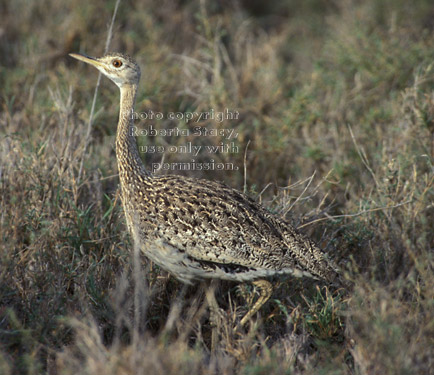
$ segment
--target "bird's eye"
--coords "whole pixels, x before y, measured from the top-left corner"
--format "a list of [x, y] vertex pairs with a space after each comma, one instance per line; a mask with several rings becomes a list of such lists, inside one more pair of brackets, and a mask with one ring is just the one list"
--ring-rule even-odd
[[118, 60], [114, 60], [112, 63], [112, 64], [115, 68], [119, 68], [123, 65], [122, 62], [123, 61]]

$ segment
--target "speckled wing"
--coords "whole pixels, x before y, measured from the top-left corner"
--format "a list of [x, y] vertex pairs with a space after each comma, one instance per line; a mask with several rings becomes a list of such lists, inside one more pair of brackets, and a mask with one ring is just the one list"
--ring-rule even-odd
[[[251, 279], [281, 273], [326, 278], [332, 271], [319, 248], [287, 223], [275, 216], [251, 199], [237, 191], [221, 183], [175, 176], [152, 177], [150, 184], [145, 182], [142, 189], [145, 203], [146, 215], [142, 215], [141, 229], [143, 238], [158, 240], [173, 252], [166, 249], [166, 258], [155, 260], [174, 274], [175, 263], [186, 263], [182, 266], [202, 268], [203, 277], [217, 277], [231, 279]], [[179, 258], [170, 265], [168, 260], [169, 256]], [[216, 275], [216, 269], [224, 273], [224, 277]]]

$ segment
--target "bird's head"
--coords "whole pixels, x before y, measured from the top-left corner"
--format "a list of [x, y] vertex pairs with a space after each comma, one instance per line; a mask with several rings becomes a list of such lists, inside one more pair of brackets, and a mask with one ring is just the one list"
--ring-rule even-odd
[[111, 53], [99, 58], [95, 58], [80, 54], [71, 53], [70, 56], [74, 58], [94, 66], [117, 85], [121, 88], [126, 85], [138, 84], [141, 75], [140, 68], [136, 62], [130, 56], [120, 53]]

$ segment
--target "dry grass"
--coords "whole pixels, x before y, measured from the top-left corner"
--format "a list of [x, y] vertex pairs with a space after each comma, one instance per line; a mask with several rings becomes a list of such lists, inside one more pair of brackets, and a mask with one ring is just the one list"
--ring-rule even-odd
[[[235, 163], [239, 171], [208, 172], [188, 171], [182, 173], [221, 181], [243, 190], [245, 162], [247, 192], [312, 236], [340, 264], [349, 286], [341, 291], [304, 281], [280, 280], [272, 300], [260, 311], [260, 320], [239, 334], [232, 329], [251, 301], [248, 288], [222, 282], [218, 299], [222, 309], [218, 348], [210, 353], [210, 327], [201, 287], [186, 288], [143, 258], [139, 267], [126, 229], [119, 198], [117, 169], [113, 146], [118, 106], [117, 88], [103, 79], [88, 149], [83, 153], [96, 72], [69, 59], [66, 53], [81, 51], [98, 56], [103, 50], [107, 27], [115, 2], [78, 0], [68, 3], [48, 1], [15, 1], [0, 5], [3, 22], [0, 27], [1, 83], [0, 143], [0, 374], [161, 374], [432, 374], [434, 352], [433, 300], [434, 196], [434, 62], [433, 11], [431, 1], [348, 1], [220, 2], [121, 2], [111, 49], [128, 52], [139, 60], [143, 71], [137, 110], [164, 113], [232, 109], [240, 112], [239, 119], [218, 123], [205, 119], [200, 126], [235, 129], [240, 135], [235, 141], [241, 152], [216, 154], [215, 161]], [[139, 144], [183, 145], [190, 140], [197, 145], [218, 145], [222, 138], [140, 137]], [[151, 122], [158, 129], [187, 128], [192, 125], [167, 119]], [[166, 154], [165, 161], [190, 160], [190, 155]], [[143, 154], [146, 164], [161, 161], [161, 154]], [[196, 161], [207, 161], [210, 155], [200, 154]], [[85, 166], [79, 179], [80, 162]]]

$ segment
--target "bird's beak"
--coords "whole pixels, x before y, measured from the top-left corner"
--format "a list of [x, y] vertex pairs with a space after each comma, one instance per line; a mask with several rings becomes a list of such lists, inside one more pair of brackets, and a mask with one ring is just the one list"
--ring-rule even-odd
[[101, 63], [95, 58], [80, 54], [71, 53], [68, 55], [76, 59], [97, 67], [97, 68], [101, 66]]

